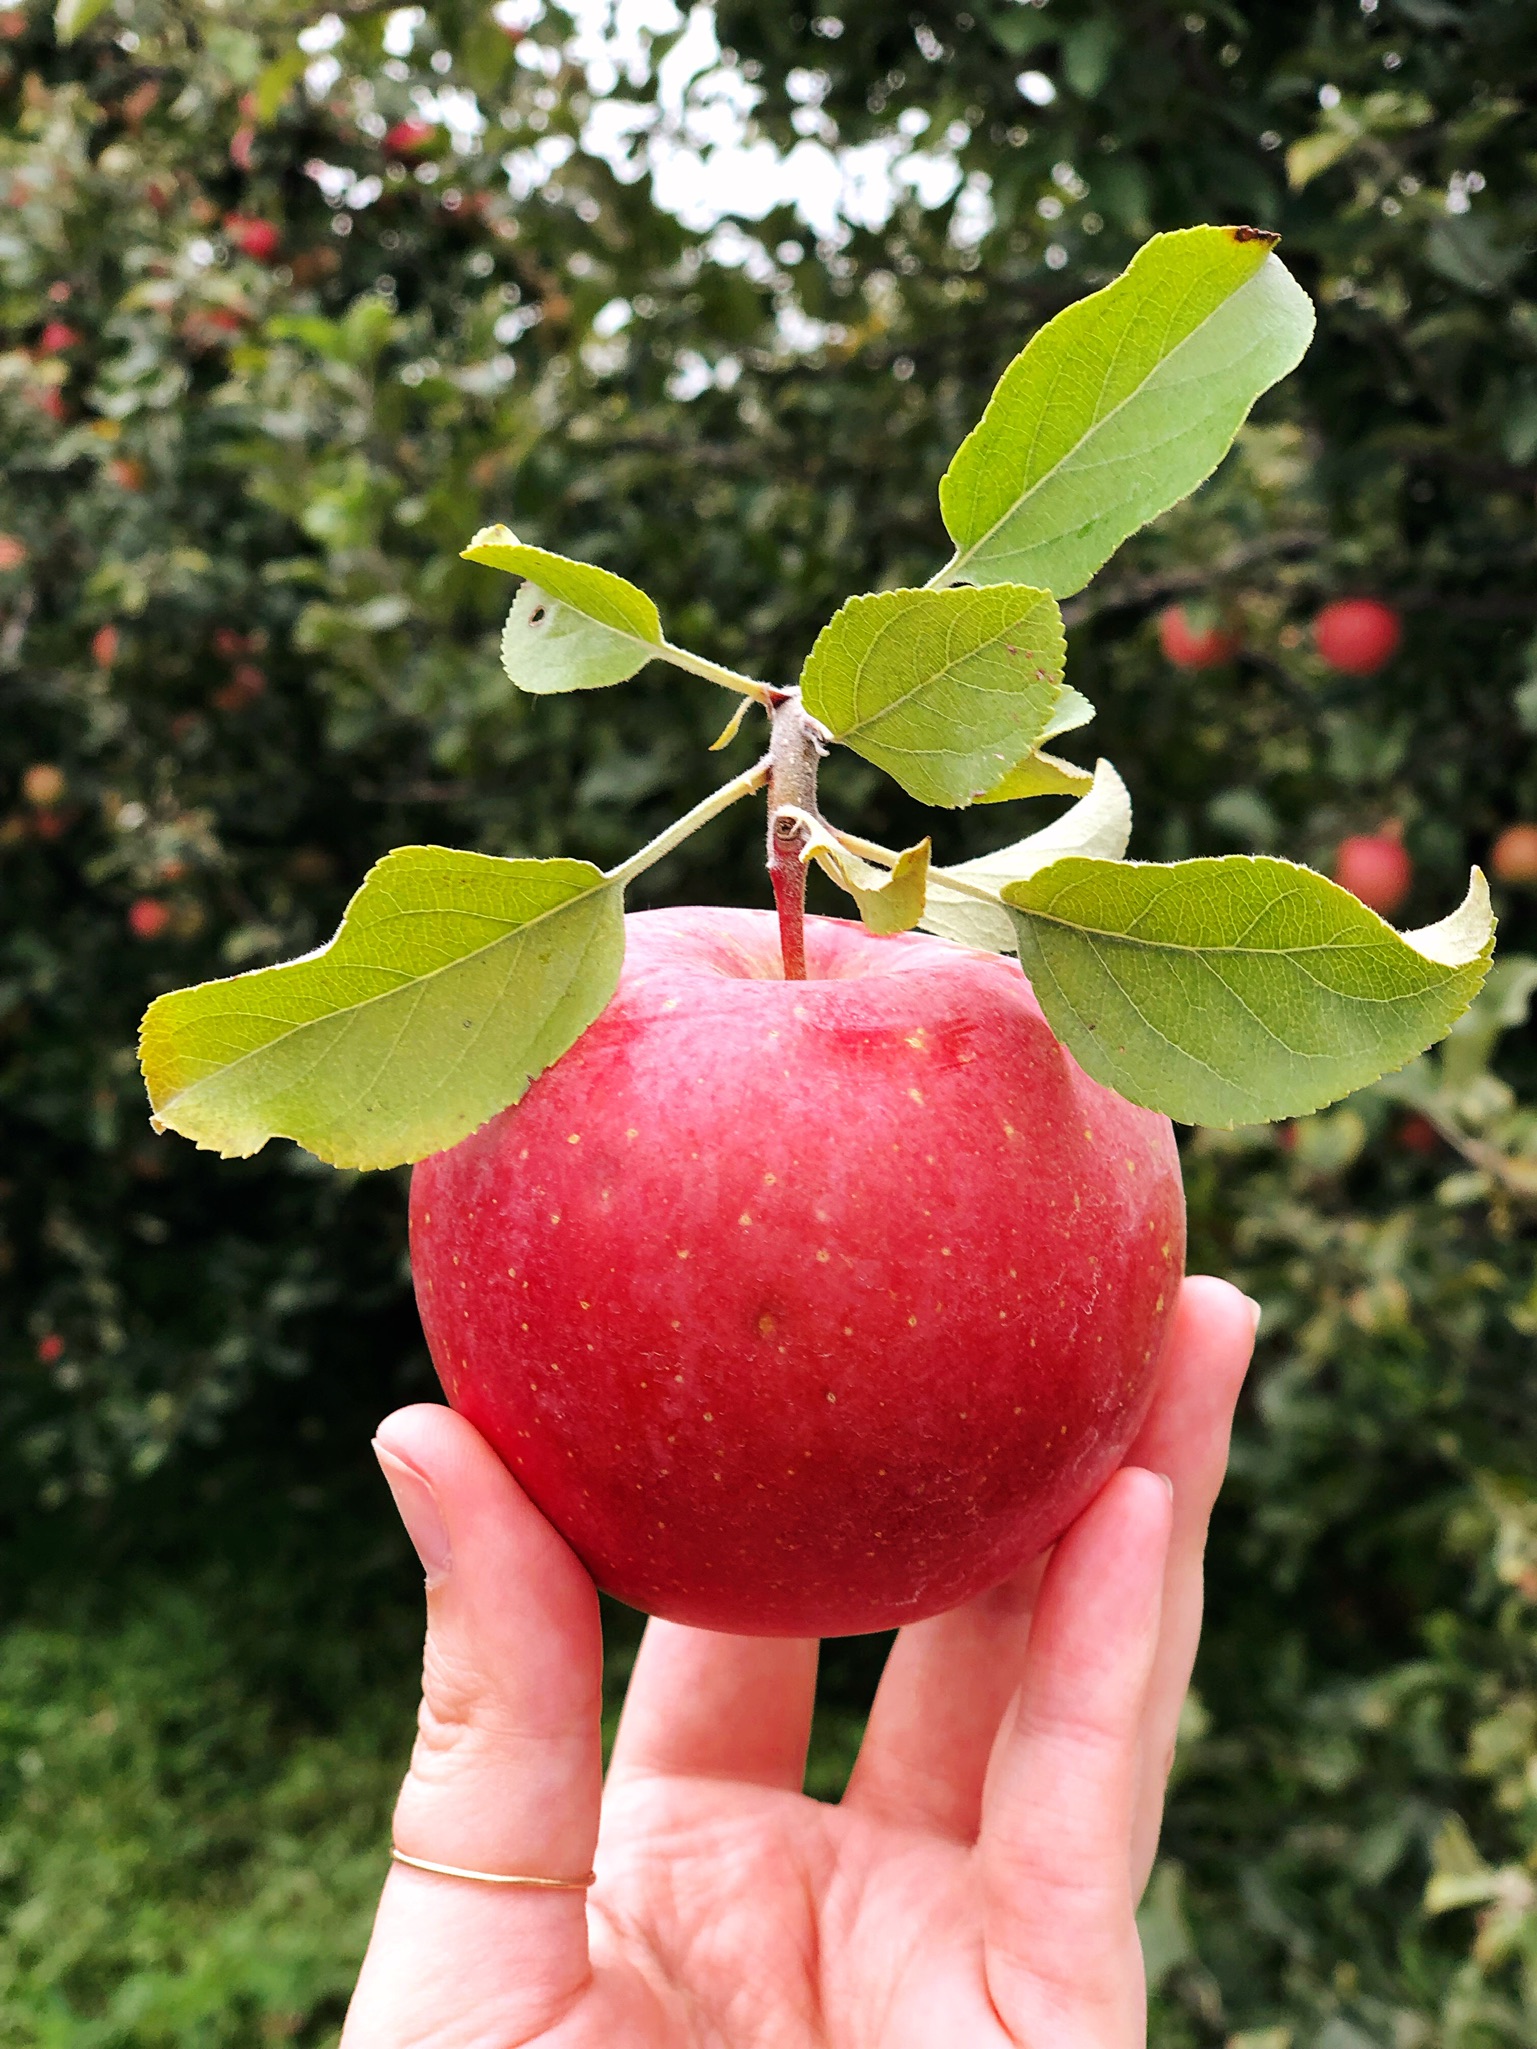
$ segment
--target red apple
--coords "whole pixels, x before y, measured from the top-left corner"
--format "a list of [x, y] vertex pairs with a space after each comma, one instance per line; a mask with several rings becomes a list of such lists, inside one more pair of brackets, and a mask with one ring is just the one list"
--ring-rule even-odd
[[408, 118], [395, 123], [387, 130], [382, 139], [382, 148], [387, 155], [398, 158], [417, 156], [432, 143], [435, 132], [433, 126], [422, 119]]
[[156, 939], [165, 932], [171, 921], [171, 908], [161, 899], [145, 896], [135, 899], [128, 909], [127, 918], [130, 929], [135, 937], [146, 940]]
[[281, 237], [277, 225], [263, 218], [232, 213], [225, 217], [224, 227], [226, 235], [245, 255], [258, 262], [269, 263], [275, 259], [280, 249]]
[[1183, 606], [1171, 605], [1159, 614], [1157, 624], [1160, 644], [1165, 657], [1176, 667], [1189, 670], [1200, 670], [1225, 662], [1238, 652], [1241, 644], [1239, 637], [1214, 626], [1202, 627], [1192, 624]]
[[1017, 963], [918, 935], [879, 939], [842, 920], [807, 920], [810, 980], [785, 982], [772, 913], [694, 908], [631, 915], [620, 989], [597, 1023], [509, 1109], [413, 1173], [411, 1251], [423, 1326], [449, 1401], [474, 1422], [607, 1589], [649, 1612], [724, 1631], [811, 1636], [876, 1630], [937, 1613], [998, 1582], [1058, 1537], [1122, 1460], [1146, 1411], [1183, 1263], [1183, 1201], [1171, 1124], [1089, 1080], [1050, 1032]]
[[1386, 664], [1400, 644], [1402, 629], [1398, 613], [1376, 599], [1360, 598], [1339, 600], [1326, 605], [1314, 621], [1313, 636], [1318, 653], [1327, 664], [1343, 673], [1363, 676], [1373, 674]]
[[54, 319], [47, 322], [41, 332], [36, 346], [38, 355], [50, 355], [62, 353], [76, 346], [81, 338], [77, 330], [62, 321]]
[[55, 1363], [62, 1357], [65, 1350], [65, 1342], [62, 1336], [55, 1332], [49, 1332], [40, 1339], [36, 1348], [36, 1355], [39, 1362], [46, 1365]]
[[1507, 884], [1529, 885], [1537, 881], [1537, 824], [1518, 823], [1505, 828], [1496, 840], [1490, 854], [1490, 866], [1497, 879]]
[[212, 701], [217, 708], [226, 712], [234, 712], [244, 709], [262, 695], [266, 688], [265, 672], [255, 664], [242, 662], [235, 668], [229, 681], [212, 693]]
[[1350, 836], [1341, 842], [1336, 854], [1333, 879], [1381, 916], [1390, 918], [1407, 898], [1413, 881], [1413, 864], [1399, 837], [1387, 830], [1376, 834]]
[[100, 669], [110, 669], [115, 661], [120, 645], [119, 629], [112, 623], [106, 623], [98, 628], [91, 639], [91, 651], [94, 664]]
[[1404, 1150], [1420, 1155], [1430, 1155], [1439, 1150], [1442, 1143], [1440, 1135], [1428, 1119], [1419, 1113], [1412, 1113], [1402, 1120], [1397, 1132], [1398, 1143]]

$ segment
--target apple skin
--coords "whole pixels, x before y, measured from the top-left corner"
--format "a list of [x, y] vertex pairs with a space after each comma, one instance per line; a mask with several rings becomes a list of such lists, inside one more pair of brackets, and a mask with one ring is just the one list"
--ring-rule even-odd
[[1398, 613], [1378, 600], [1367, 598], [1335, 600], [1322, 609], [1313, 623], [1314, 642], [1320, 657], [1331, 667], [1344, 674], [1363, 676], [1374, 674], [1388, 662], [1402, 641], [1402, 626]]
[[842, 919], [807, 919], [809, 980], [785, 982], [772, 912], [693, 908], [630, 915], [623, 980], [603, 1016], [512, 1108], [413, 1171], [411, 1253], [422, 1324], [449, 1402], [477, 1426], [606, 1590], [653, 1615], [738, 1634], [813, 1636], [871, 1632], [939, 1613], [992, 1586], [1055, 1540], [1121, 1463], [1146, 1413], [1184, 1262], [1184, 1201], [1172, 1126], [1088, 1079], [1051, 1033], [1016, 962], [919, 935], [876, 938]]
[[1385, 919], [1391, 917], [1407, 899], [1414, 879], [1411, 858], [1399, 839], [1386, 832], [1351, 836], [1341, 842], [1336, 852], [1333, 879]]
[[1491, 851], [1490, 866], [1497, 879], [1504, 883], [1519, 886], [1529, 886], [1537, 882], [1537, 826], [1526, 821], [1506, 827], [1497, 838]]
[[1196, 671], [1222, 664], [1239, 652], [1242, 643], [1238, 636], [1214, 626], [1201, 628], [1192, 624], [1183, 606], [1171, 604], [1158, 615], [1157, 628], [1162, 652], [1172, 665], [1180, 669]]

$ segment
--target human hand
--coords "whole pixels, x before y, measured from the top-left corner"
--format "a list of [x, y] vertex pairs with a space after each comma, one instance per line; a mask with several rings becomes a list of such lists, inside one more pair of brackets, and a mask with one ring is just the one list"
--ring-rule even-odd
[[1206, 1524], [1225, 1467], [1232, 1410], [1252, 1346], [1255, 1307], [1224, 1282], [1186, 1281], [1150, 1416], [1124, 1466], [1045, 1559], [958, 1610], [899, 1632], [846, 1795], [835, 1807], [801, 1794], [818, 1654], [814, 1641], [731, 1637], [650, 1621], [634, 1670], [605, 1789], [600, 1755], [601, 1629], [592, 1581], [470, 1424], [444, 1407], [421, 1405], [393, 1414], [378, 1433], [380, 1460], [427, 1571], [429, 1622], [420, 1731], [395, 1816], [395, 1845], [410, 1856], [485, 1872], [598, 1876], [590, 1891], [527, 1892], [392, 1865], [343, 2037], [343, 2049], [813, 2049], [1007, 2049], [1135, 2049], [1145, 2038], [1145, 1989], [1134, 1911], [1154, 1858], [1168, 1770], [1199, 1631]]

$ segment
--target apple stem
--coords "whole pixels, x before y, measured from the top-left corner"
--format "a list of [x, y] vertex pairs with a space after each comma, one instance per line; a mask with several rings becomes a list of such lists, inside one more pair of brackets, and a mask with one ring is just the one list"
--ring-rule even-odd
[[788, 980], [806, 980], [804, 920], [806, 869], [803, 857], [808, 840], [807, 819], [818, 819], [817, 790], [818, 763], [827, 750], [822, 726], [803, 708], [798, 689], [776, 693], [772, 709], [769, 757], [767, 865], [778, 914], [784, 977]]

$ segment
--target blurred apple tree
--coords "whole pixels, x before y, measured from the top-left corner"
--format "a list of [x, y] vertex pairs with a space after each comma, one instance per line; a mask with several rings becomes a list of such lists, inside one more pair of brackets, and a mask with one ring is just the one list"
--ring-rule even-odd
[[[0, 2044], [248, 2044], [331, 2039], [379, 1870], [372, 1854], [407, 1731], [414, 1586], [361, 1453], [381, 1409], [430, 1386], [406, 1286], [401, 1179], [331, 1174], [288, 1147], [223, 1166], [150, 1134], [131, 1050], [136, 1017], [157, 990], [316, 944], [369, 860], [409, 839], [610, 862], [718, 779], [711, 703], [653, 671], [600, 701], [516, 696], [495, 659], [503, 593], [456, 554], [489, 521], [641, 581], [686, 642], [731, 665], [791, 674], [844, 591], [922, 579], [941, 544], [932, 486], [1002, 365], [1043, 317], [1118, 271], [1147, 232], [1210, 218], [1272, 226], [1322, 314], [1317, 344], [1199, 497], [1135, 539], [1070, 618], [1070, 671], [1102, 710], [1065, 748], [1113, 755], [1133, 788], [1142, 854], [1268, 850], [1327, 864], [1344, 834], [1399, 826], [1419, 878], [1405, 921], [1442, 910], [1503, 825], [1537, 817], [1537, 17], [1509, 0], [1274, 0], [1274, 4], [869, 0], [840, 17], [752, 0], [409, 9], [69, 0], [0, 10], [0, 1478], [7, 1548], [0, 1700]], [[1511, 2049], [1537, 2038], [1537, 1440], [1529, 1392], [1537, 1312], [1537, 1075], [1524, 1028], [1537, 936], [1526, 900], [1504, 891], [1503, 967], [1449, 1047], [1341, 1108], [1283, 1131], [1189, 1138], [1195, 1257], [1261, 1295], [1268, 1332], [1214, 1546], [1211, 1626], [1145, 1930], [1163, 2049]], [[672, 898], [766, 901], [754, 820], [732, 813], [645, 882]], [[1322, 602], [1360, 592], [1403, 613], [1404, 649], [1371, 679], [1327, 671], [1307, 635]], [[879, 1647], [833, 1649], [813, 1783], [836, 1787]], [[1233, 662], [1177, 672], [1158, 653], [1155, 614], [1171, 600], [1242, 637]], [[915, 837], [901, 792], [840, 759], [831, 794], [888, 844]], [[1014, 817], [979, 811], [949, 825], [951, 860], [1019, 834]]]

